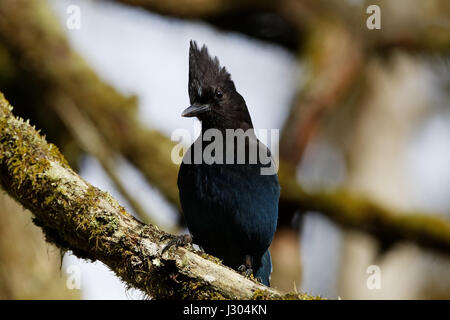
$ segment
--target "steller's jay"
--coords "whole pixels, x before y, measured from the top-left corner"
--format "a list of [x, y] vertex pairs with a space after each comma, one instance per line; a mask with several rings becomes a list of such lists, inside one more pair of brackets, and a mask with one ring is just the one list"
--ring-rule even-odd
[[[181, 204], [187, 226], [192, 236], [179, 236], [172, 239], [164, 250], [173, 245], [184, 245], [192, 241], [203, 248], [205, 252], [221, 259], [224, 264], [239, 271], [247, 276], [252, 275], [268, 287], [272, 268], [271, 257], [268, 249], [276, 230], [280, 189], [276, 171], [263, 174], [262, 169], [269, 166], [267, 161], [263, 161], [265, 156], [273, 164], [268, 148], [258, 140], [253, 131], [253, 125], [244, 99], [237, 91], [230, 75], [225, 68], [221, 67], [217, 58], [211, 58], [206, 47], [199, 48], [195, 42], [191, 40], [189, 54], [189, 79], [188, 92], [191, 106], [182, 112], [182, 117], [196, 117], [202, 122], [202, 133], [185, 154], [178, 174], [178, 185]], [[237, 138], [233, 137], [233, 143], [225, 138], [230, 129], [234, 132], [247, 133], [244, 137], [243, 149], [238, 148]], [[212, 154], [213, 161], [202, 153], [213, 142], [217, 143], [223, 141], [223, 146], [219, 145]], [[224, 138], [205, 139], [207, 131], [211, 129], [217, 134], [222, 134]], [[251, 155], [252, 150], [256, 151], [256, 161]]]

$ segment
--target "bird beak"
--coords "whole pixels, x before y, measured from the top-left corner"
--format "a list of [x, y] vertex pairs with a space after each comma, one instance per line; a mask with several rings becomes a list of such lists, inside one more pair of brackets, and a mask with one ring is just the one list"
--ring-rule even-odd
[[190, 117], [197, 116], [208, 111], [210, 111], [210, 106], [209, 104], [201, 105], [197, 104], [193, 104], [182, 112], [181, 116], [184, 117]]

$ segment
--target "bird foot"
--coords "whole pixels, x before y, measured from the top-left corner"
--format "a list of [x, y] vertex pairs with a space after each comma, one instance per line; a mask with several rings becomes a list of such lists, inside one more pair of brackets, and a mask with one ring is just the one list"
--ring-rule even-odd
[[166, 246], [162, 249], [161, 254], [162, 254], [169, 249], [174, 246], [177, 248], [181, 246], [185, 246], [193, 244], [192, 243], [192, 236], [188, 234], [184, 235], [179, 235], [175, 236], [173, 235], [167, 234], [162, 236], [161, 235], [160, 241], [164, 241], [165, 240], [170, 239]]
[[242, 274], [244, 277], [249, 278], [251, 277], [253, 273], [253, 269], [250, 267], [248, 267], [244, 264], [238, 268], [238, 272]]
[[181, 283], [177, 280], [178, 274], [170, 274], [169, 276], [174, 282], [179, 283]]

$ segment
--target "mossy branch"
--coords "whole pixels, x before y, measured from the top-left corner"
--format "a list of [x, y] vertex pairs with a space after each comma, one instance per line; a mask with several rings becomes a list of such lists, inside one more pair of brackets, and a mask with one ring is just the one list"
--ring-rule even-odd
[[162, 255], [160, 253], [164, 245], [159, 239], [164, 233], [155, 226], [142, 223], [135, 219], [107, 193], [92, 186], [75, 173], [55, 146], [46, 142], [30, 124], [14, 116], [10, 105], [0, 92], [0, 182], [2, 187], [10, 195], [33, 213], [33, 222], [42, 228], [48, 241], [62, 248], [71, 250], [79, 257], [103, 262], [131, 287], [139, 288], [153, 298], [206, 299], [245, 299], [262, 298], [271, 299], [294, 298], [310, 298], [309, 296], [298, 294], [285, 295], [246, 278], [219, 263], [216, 258], [184, 248], [171, 249]]

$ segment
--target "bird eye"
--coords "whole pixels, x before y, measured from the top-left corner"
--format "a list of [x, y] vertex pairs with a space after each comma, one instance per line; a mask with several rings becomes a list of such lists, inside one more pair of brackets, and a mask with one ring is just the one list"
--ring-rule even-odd
[[221, 92], [218, 88], [215, 93], [215, 96], [219, 99], [221, 99], [223, 96], [222, 90]]

